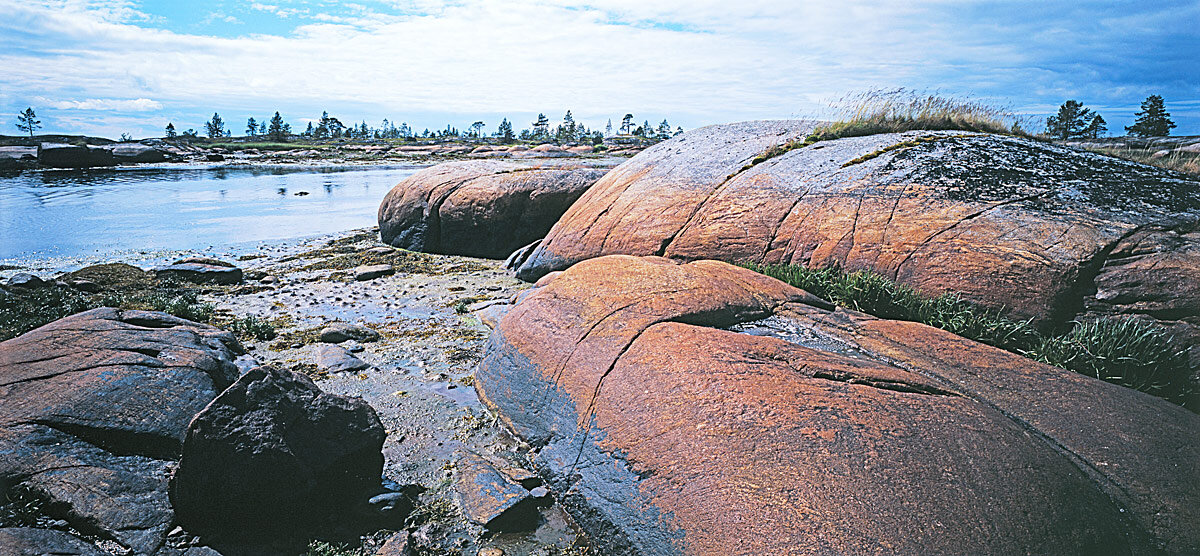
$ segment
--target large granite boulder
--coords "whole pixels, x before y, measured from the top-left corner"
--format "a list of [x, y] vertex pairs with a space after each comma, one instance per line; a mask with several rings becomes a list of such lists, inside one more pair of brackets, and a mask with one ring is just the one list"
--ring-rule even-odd
[[196, 416], [188, 428], [179, 465], [170, 482], [171, 499], [181, 523], [190, 531], [222, 538], [262, 538], [301, 532], [344, 516], [348, 509], [378, 493], [382, 479], [384, 430], [375, 411], [361, 399], [326, 394], [302, 374], [260, 366], [247, 372]]
[[38, 163], [43, 166], [58, 168], [83, 168], [99, 166], [111, 166], [117, 164], [111, 149], [100, 147], [54, 143], [40, 143], [37, 152]]
[[447, 162], [421, 171], [407, 178], [391, 190], [380, 205], [378, 219], [382, 241], [394, 246], [417, 251], [502, 259], [518, 248], [542, 237], [576, 199], [605, 173], [604, 169], [567, 166], [538, 167], [499, 161]]
[[1061, 328], [1082, 315], [1143, 314], [1176, 326], [1194, 342], [1200, 339], [1200, 190], [1200, 178], [1028, 139], [984, 134], [921, 131], [823, 141], [754, 163], [756, 158], [774, 146], [806, 135], [813, 125], [803, 121], [762, 121], [703, 127], [654, 146], [608, 173], [569, 209], [519, 269], [518, 276], [531, 281], [584, 259], [607, 254], [658, 255], [679, 260], [711, 259], [871, 269], [932, 295], [952, 290], [973, 301], [1010, 310], [1046, 329]]
[[[230, 333], [161, 313], [101, 308], [70, 316], [0, 344], [0, 485], [8, 492], [18, 489], [44, 501], [42, 506], [52, 519], [66, 520], [72, 529], [107, 538], [139, 554], [163, 554], [165, 539], [175, 520], [167, 492], [169, 471], [177, 457], [190, 419], [237, 378], [238, 370], [232, 360], [243, 350]], [[61, 535], [9, 531], [32, 543], [44, 537], [61, 545]]]
[[1200, 551], [1200, 416], [1152, 396], [1039, 363], [917, 323], [884, 320], [830, 307], [794, 287], [716, 260], [679, 264], [666, 258], [618, 256], [592, 259], [546, 277], [503, 316], [492, 335], [474, 381], [481, 397], [513, 431], [533, 445], [533, 461], [601, 553], [632, 554], [1188, 554]]

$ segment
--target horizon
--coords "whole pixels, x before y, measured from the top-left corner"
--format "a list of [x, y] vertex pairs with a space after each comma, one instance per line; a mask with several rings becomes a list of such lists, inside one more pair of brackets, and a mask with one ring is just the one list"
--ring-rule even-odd
[[631, 0], [571, 3], [559, 0], [364, 1], [350, 5], [322, 0], [284, 0], [266, 3], [99, 0], [0, 1], [10, 17], [0, 22], [0, 61], [8, 70], [0, 78], [0, 135], [16, 135], [16, 113], [32, 106], [43, 124], [40, 134], [160, 137], [167, 123], [200, 131], [215, 111], [235, 135], [241, 135], [248, 117], [262, 121], [278, 111], [297, 133], [325, 111], [347, 123], [377, 127], [383, 119], [421, 129], [465, 128], [479, 120], [491, 134], [503, 117], [522, 130], [542, 112], [556, 124], [568, 109], [580, 123], [597, 130], [627, 114], [656, 125], [664, 119], [684, 129], [752, 119], [827, 119], [832, 101], [855, 92], [903, 87], [1007, 107], [1033, 132], [1066, 100], [1078, 100], [1107, 119], [1110, 136], [1121, 136], [1146, 96], [1160, 94], [1177, 126], [1171, 135], [1200, 135], [1200, 66], [1193, 61], [1200, 39], [1190, 23], [1200, 19], [1200, 2], [1131, 3], [945, 2], [781, 6], [770, 2], [749, 2], [732, 15], [721, 3], [674, 0], [647, 6]]

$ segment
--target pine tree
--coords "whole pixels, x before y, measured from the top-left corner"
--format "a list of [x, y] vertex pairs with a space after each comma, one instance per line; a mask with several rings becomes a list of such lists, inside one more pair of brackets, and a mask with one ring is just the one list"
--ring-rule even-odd
[[217, 112], [216, 114], [215, 112], [211, 120], [205, 124], [206, 130], [206, 134], [211, 138], [219, 138], [224, 136], [224, 126], [223, 121]]
[[1046, 119], [1046, 133], [1053, 138], [1065, 140], [1081, 137], [1093, 115], [1092, 111], [1075, 100], [1069, 100], [1061, 105], [1057, 114]]
[[1165, 109], [1163, 98], [1159, 95], [1150, 95], [1141, 105], [1141, 110], [1134, 115], [1138, 117], [1134, 124], [1125, 128], [1130, 135], [1145, 137], [1159, 137], [1168, 136], [1171, 129], [1177, 127], [1169, 117], [1170, 115]]
[[19, 130], [29, 133], [31, 139], [34, 135], [34, 131], [41, 128], [41, 122], [37, 119], [34, 110], [30, 107], [26, 107], [28, 108], [18, 114], [18, 122], [16, 126]]
[[469, 126], [473, 129], [473, 137], [481, 137], [481, 131], [485, 124], [483, 121], [477, 121], [473, 123]]
[[611, 118], [607, 120], [607, 122], [605, 132], [606, 137], [607, 136], [611, 136], [612, 134], [612, 128], [613, 130]]
[[1106, 122], [1100, 114], [1095, 114], [1086, 128], [1082, 132], [1082, 137], [1094, 139], [1107, 134]]
[[656, 132], [659, 137], [665, 138], [670, 137], [671, 133], [671, 127], [665, 118], [659, 125]]
[[254, 117], [250, 117], [247, 121], [247, 136], [253, 137], [257, 135], [258, 129], [258, 124]]
[[532, 124], [534, 137], [540, 139], [545, 139], [549, 136], [548, 132], [549, 122], [547, 117], [543, 114], [539, 113], [536, 121]]
[[176, 138], [177, 136], [176, 129], [170, 121], [165, 128], [165, 137], [169, 139]]
[[512, 143], [514, 139], [513, 129], [511, 124], [505, 117], [498, 127], [497, 135], [502, 143], [507, 144]]
[[[277, 110], [271, 119], [266, 132], [267, 136], [273, 141], [281, 142], [287, 139], [287, 134], [286, 126], [279, 112]], [[311, 131], [311, 121], [309, 124]]]
[[568, 110], [565, 115], [560, 136], [560, 142], [572, 142], [576, 140], [577, 134], [577, 125], [570, 110]]
[[633, 114], [627, 114], [623, 117], [621, 126], [619, 128], [622, 134], [627, 134], [631, 132], [634, 124], [632, 123], [633, 118]]

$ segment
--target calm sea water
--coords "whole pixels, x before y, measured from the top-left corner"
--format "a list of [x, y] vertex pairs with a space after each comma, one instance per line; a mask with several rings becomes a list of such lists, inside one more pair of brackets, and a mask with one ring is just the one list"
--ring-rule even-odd
[[418, 169], [414, 167], [268, 168], [158, 167], [23, 172], [17, 175], [0, 176], [0, 259], [13, 258], [83, 256], [129, 249], [201, 249], [212, 246], [310, 236], [375, 225], [377, 207], [391, 187]]

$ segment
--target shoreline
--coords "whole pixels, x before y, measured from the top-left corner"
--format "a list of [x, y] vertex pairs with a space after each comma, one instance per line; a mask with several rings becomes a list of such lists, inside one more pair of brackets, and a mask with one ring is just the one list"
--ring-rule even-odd
[[[470, 310], [506, 302], [531, 285], [517, 280], [503, 266], [503, 261], [409, 252], [382, 245], [375, 228], [362, 228], [302, 238], [217, 247], [205, 250], [141, 252], [130, 258], [111, 253], [73, 259], [75, 265], [126, 262], [146, 269], [150, 263], [189, 255], [218, 256], [242, 268], [247, 278], [239, 285], [205, 287], [198, 300], [214, 305], [214, 324], [252, 317], [271, 324], [276, 335], [268, 339], [238, 337], [248, 354], [238, 360], [243, 369], [266, 364], [310, 376], [325, 392], [364, 399], [376, 410], [387, 434], [383, 450], [385, 478], [401, 485], [418, 484], [425, 489], [417, 511], [427, 519], [413, 537], [426, 548], [439, 550], [500, 548], [507, 554], [561, 554], [586, 541], [562, 506], [550, 502], [540, 507], [540, 524], [532, 532], [489, 534], [461, 513], [455, 468], [462, 453], [479, 454], [510, 467], [529, 468], [528, 445], [510, 435], [480, 401], [473, 386], [473, 374], [490, 331]], [[352, 270], [370, 249], [407, 261], [395, 274], [366, 281], [355, 281]], [[327, 344], [318, 339], [321, 328], [336, 322], [364, 326], [381, 334], [379, 341]], [[340, 372], [321, 368], [320, 351], [336, 344], [367, 364], [370, 368]], [[363, 547], [376, 548], [388, 536], [380, 533], [362, 539]], [[63, 261], [41, 258], [34, 266], [51, 267]]]

